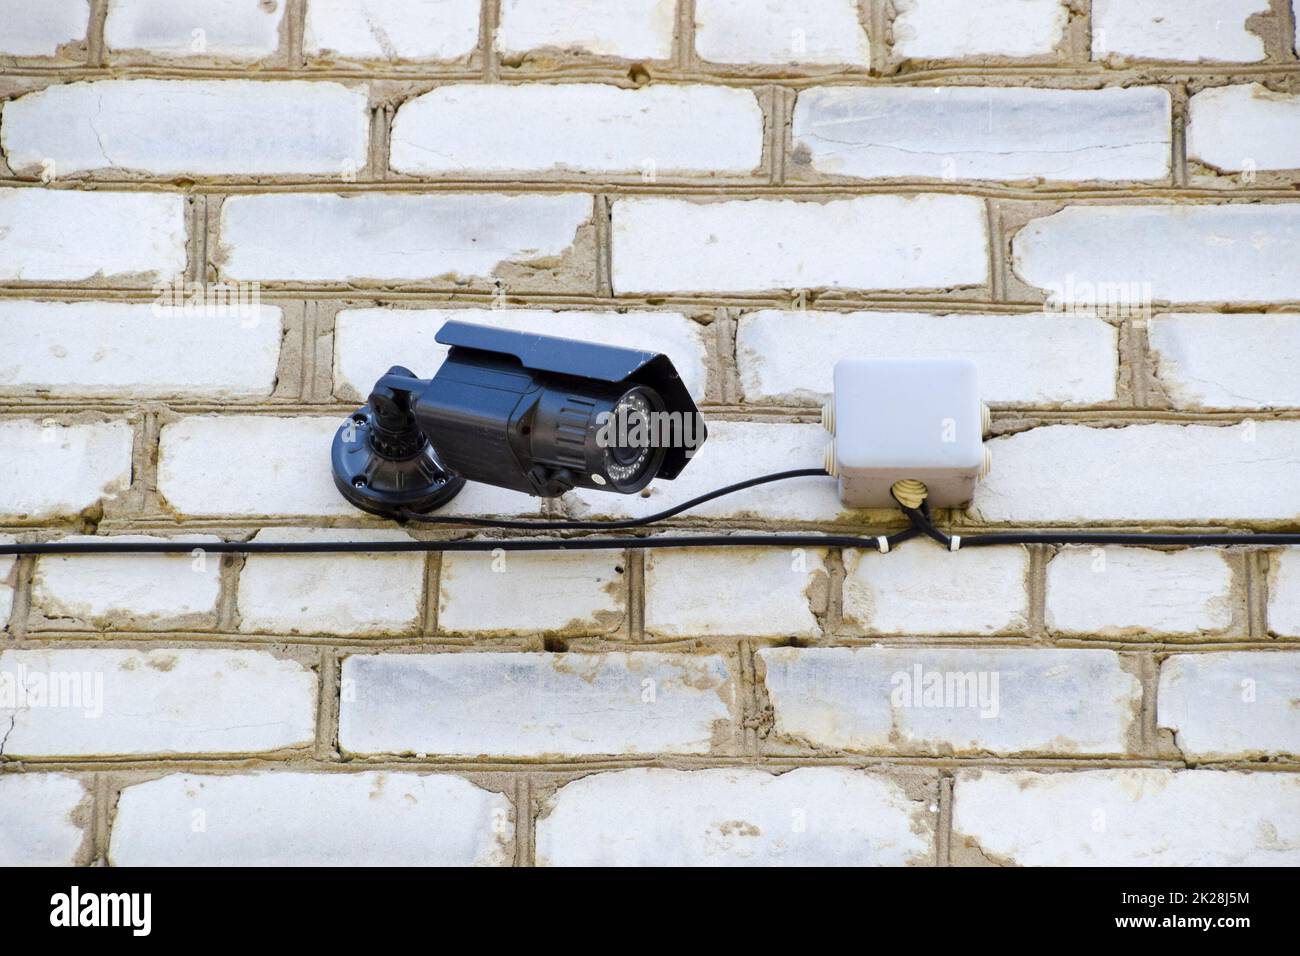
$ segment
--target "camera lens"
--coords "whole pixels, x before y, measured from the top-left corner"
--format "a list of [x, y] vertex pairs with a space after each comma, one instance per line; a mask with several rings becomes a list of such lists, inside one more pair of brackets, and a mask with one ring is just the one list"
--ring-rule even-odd
[[662, 410], [662, 400], [652, 389], [638, 387], [623, 394], [613, 405], [606, 428], [601, 432], [604, 437], [604, 469], [606, 477], [615, 488], [622, 489], [642, 486], [658, 471], [665, 453], [664, 444], [656, 430], [656, 412]]

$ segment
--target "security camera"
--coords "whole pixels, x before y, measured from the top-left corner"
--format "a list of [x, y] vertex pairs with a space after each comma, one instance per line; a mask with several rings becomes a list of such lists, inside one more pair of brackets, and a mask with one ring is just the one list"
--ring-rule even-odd
[[333, 440], [332, 463], [335, 483], [345, 498], [361, 510], [387, 517], [432, 511], [449, 501], [471, 480], [543, 497], [555, 497], [577, 487], [627, 494], [638, 492], [656, 478], [675, 479], [708, 435], [697, 408], [667, 355], [451, 321], [443, 325], [435, 340], [451, 348], [433, 379], [421, 379], [405, 367], [395, 366], [375, 384], [367, 403], [344, 422]]

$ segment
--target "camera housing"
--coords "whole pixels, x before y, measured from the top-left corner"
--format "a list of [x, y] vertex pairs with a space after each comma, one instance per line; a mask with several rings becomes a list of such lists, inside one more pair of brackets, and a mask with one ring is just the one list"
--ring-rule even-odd
[[398, 518], [405, 509], [422, 513], [447, 503], [469, 479], [542, 497], [555, 497], [577, 487], [631, 495], [658, 478], [675, 479], [708, 434], [691, 396], [667, 355], [451, 321], [435, 337], [450, 350], [432, 379], [419, 379], [405, 367], [395, 366], [377, 382], [367, 404], [345, 422], [333, 440], [332, 461], [336, 486], [351, 503], [368, 512]]

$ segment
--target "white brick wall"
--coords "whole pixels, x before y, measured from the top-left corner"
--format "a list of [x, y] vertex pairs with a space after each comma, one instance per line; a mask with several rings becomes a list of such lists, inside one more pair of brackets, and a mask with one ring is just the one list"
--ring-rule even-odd
[[1300, 168], [1300, 95], [1276, 93], [1258, 83], [1204, 90], [1190, 99], [1187, 147], [1189, 158], [1217, 169], [1232, 172]]
[[926, 799], [915, 799], [890, 779], [841, 768], [800, 768], [778, 776], [763, 771], [726, 769], [692, 771], [637, 769], [593, 775], [565, 785], [546, 805], [536, 827], [538, 863], [547, 866], [818, 865], [902, 865], [932, 862], [935, 816]]
[[62, 649], [54, 650], [10, 650], [0, 653], [0, 674], [6, 684], [23, 706], [0, 706], [0, 714], [12, 720], [4, 755], [22, 757], [260, 753], [308, 747], [315, 736], [316, 677], [306, 666], [265, 652], [249, 650], [165, 649], [135, 651], [118, 649]]
[[55, 86], [6, 103], [0, 129], [11, 166], [17, 170], [39, 173], [42, 163], [51, 162], [60, 177], [101, 168], [152, 174], [249, 175], [300, 173], [338, 175], [347, 170], [359, 170], [366, 162], [369, 126], [366, 92], [336, 83], [318, 82], [185, 81], [136, 79], [102, 81]]
[[[249, 555], [240, 571], [237, 604], [240, 631], [247, 633], [309, 634], [314, 633], [390, 636], [414, 633], [419, 624], [425, 569], [424, 555], [417, 553], [362, 553], [354, 554]], [[385, 530], [355, 531], [332, 529], [273, 528], [259, 531], [252, 540], [262, 542], [306, 542], [326, 540], [413, 540], [406, 532]]]
[[1296, 865], [1300, 860], [1300, 780], [1289, 774], [1251, 774], [1204, 771], [1171, 772], [1153, 769], [1123, 769], [1065, 773], [965, 771], [958, 775], [953, 798], [953, 855], [964, 859], [981, 856], [997, 863], [1027, 866], [1199, 866]]
[[510, 800], [455, 776], [381, 772], [324, 774], [274, 772], [220, 776], [174, 774], [125, 788], [119, 800], [111, 834], [109, 860], [117, 866], [449, 866], [507, 864], [514, 826]]
[[90, 807], [89, 792], [78, 778], [63, 774], [11, 773], [0, 775], [0, 797], [7, 811], [0, 820], [0, 864], [7, 867], [28, 866], [67, 866], [86, 862], [84, 847], [88, 830]]
[[1162, 179], [1170, 174], [1171, 102], [1167, 91], [1155, 87], [1085, 91], [1014, 88], [859, 88], [839, 86], [801, 91], [793, 120], [794, 149], [805, 154], [813, 169], [823, 173], [858, 178], [1103, 180]]
[[440, 562], [437, 622], [441, 633], [482, 636], [551, 632], [589, 635], [613, 632], [623, 625], [626, 615], [626, 554], [615, 551], [538, 553], [504, 551], [445, 553]]
[[376, 381], [395, 363], [410, 362], [414, 371], [425, 377], [434, 375], [448, 349], [434, 340], [445, 321], [459, 321], [533, 333], [554, 335], [627, 348], [662, 352], [670, 356], [681, 379], [696, 401], [703, 401], [708, 371], [705, 328], [678, 312], [635, 312], [631, 313], [497, 309], [400, 310], [392, 309], [343, 310], [336, 318], [334, 337], [334, 393], [343, 399], [364, 400]]
[[[43, 556], [37, 560], [32, 583], [32, 608], [54, 627], [90, 626], [105, 629], [207, 629], [215, 626], [220, 587], [221, 556], [201, 552], [186, 554], [162, 555]], [[168, 541], [165, 537], [142, 535], [114, 535], [108, 540], [127, 543]], [[219, 541], [217, 536], [187, 534], [184, 540], [205, 543]], [[104, 540], [99, 536], [71, 536], [64, 540], [74, 543]]]
[[458, 60], [471, 55], [478, 44], [480, 4], [474, 0], [308, 0], [303, 46], [309, 55], [376, 61], [419, 60]]
[[1269, 9], [1269, 0], [1092, 0], [1092, 49], [1094, 60], [1112, 56], [1149, 60], [1192, 61], [1207, 60], [1253, 62], [1263, 59], [1264, 47], [1260, 37], [1247, 31], [1247, 20]]
[[[658, 174], [709, 173], [744, 175], [755, 171], [762, 161], [763, 114], [751, 91], [697, 85], [653, 86], [631, 91], [601, 84], [561, 84], [538, 86], [503, 86], [462, 84], [442, 87], [407, 102], [398, 111], [392, 134], [392, 165], [397, 171], [417, 175], [565, 171], [584, 173], [626, 172], [653, 180]], [[504, 114], [518, 117], [507, 129], [497, 119]]]
[[31, 57], [55, 56], [62, 46], [85, 41], [90, 17], [90, 0], [43, 0], [39, 4], [26, 0], [0, 0], [0, 19], [6, 27], [0, 35], [0, 55]]
[[501, 0], [499, 24], [496, 35], [496, 47], [509, 57], [531, 51], [562, 52], [629, 59], [666, 60], [672, 55], [676, 0]]
[[1300, 754], [1300, 707], [1296, 702], [1296, 690], [1300, 685], [1300, 653], [1238, 651], [1229, 653], [1186, 654], [1169, 657], [1161, 664], [1158, 697], [1158, 726], [1173, 730], [1178, 748], [1185, 756], [1199, 760], [1238, 759]]
[[133, 433], [130, 426], [121, 422], [96, 422], [66, 425], [50, 420], [42, 421], [9, 419], [0, 422], [0, 441], [9, 451], [0, 461], [0, 485], [8, 489], [0, 506], [0, 513], [11, 519], [51, 519], [74, 515], [106, 499], [111, 499], [127, 489], [131, 481]]
[[1141, 682], [1123, 669], [1119, 656], [1109, 651], [1034, 649], [1001, 650], [888, 648], [765, 649], [759, 652], [764, 681], [774, 712], [773, 737], [798, 741], [825, 751], [940, 753], [944, 754], [1021, 753], [1123, 754], [1129, 750], [1128, 737], [1141, 703]]
[[1026, 580], [1029, 567], [1029, 553], [1022, 547], [992, 548], [949, 553], [928, 541], [911, 541], [884, 555], [872, 552], [846, 552], [843, 610], [845, 620], [873, 634], [993, 634], [1023, 629], [1029, 612]]
[[[336, 431], [392, 364], [432, 376], [448, 351], [433, 340], [447, 320], [667, 353], [708, 420], [709, 438], [679, 477], [630, 496], [578, 490], [551, 501], [472, 483], [440, 512], [447, 517], [634, 518], [770, 472], [822, 467], [829, 437], [816, 418], [842, 356], [969, 357], [992, 409], [993, 471], [968, 507], [937, 511], [937, 524], [968, 538], [989, 529], [1296, 531], [1300, 338], [1300, 101], [1286, 0], [309, 0], [0, 0], [0, 542], [201, 540], [201, 554], [0, 557], [0, 802], [0, 864], [865, 864], [1298, 862], [1300, 548], [1011, 546], [951, 551], [919, 538], [882, 555], [873, 547], [224, 556], [214, 543], [517, 537], [515, 531], [387, 523], [344, 502], [326, 465]], [[825, 475], [760, 486], [710, 502], [644, 534], [890, 534], [905, 526], [897, 510], [847, 511]], [[51, 679], [58, 699], [27, 699], [28, 679]]]
[[613, 207], [613, 284], [616, 292], [693, 291], [713, 289], [732, 292], [825, 287], [915, 289], [985, 284], [988, 271], [986, 227], [983, 204], [970, 197], [918, 195], [914, 196], [875, 196], [818, 203], [783, 200], [754, 200], [702, 203], [662, 198], [618, 200]]
[[1117, 636], [1222, 634], [1234, 623], [1233, 569], [1224, 552], [1205, 549], [1164, 552], [1135, 548], [1101, 548], [1071, 547], [1060, 550], [1048, 563], [1046, 575], [1046, 622], [1049, 630], [1061, 634]]
[[355, 279], [423, 280], [490, 276], [498, 265], [509, 260], [534, 260], [563, 255], [573, 243], [576, 231], [591, 218], [591, 197], [574, 194], [503, 196], [472, 194], [407, 195], [393, 194], [340, 195], [303, 193], [231, 197], [223, 205], [221, 235], [225, 253], [224, 274], [240, 279], [343, 282]]
[[[814, 637], [821, 632], [814, 610], [823, 603], [826, 586], [825, 553], [814, 549], [778, 549], [756, 550], [728, 548], [650, 551], [645, 556], [645, 627], [649, 634], [659, 637], [714, 636], [775, 636]], [[720, 593], [742, 593], [747, 596], [744, 602], [720, 600]]]
[[[1287, 489], [1300, 475], [1300, 424], [1279, 421], [1246, 422], [1229, 426], [1156, 424], [1109, 428], [1061, 425], [1036, 428], [993, 441], [994, 471], [976, 490], [971, 514], [983, 521], [1074, 522], [1162, 519], [1180, 521], [1271, 520], [1288, 519], [1295, 512]], [[1128, 467], [1139, 460], [1143, 464], [1139, 473]]]
[[735, 692], [728, 669], [722, 657], [647, 653], [576, 654], [447, 653], [430, 655], [352, 655], [343, 662], [339, 744], [351, 754], [418, 754], [523, 757], [673, 753], [706, 755], [730, 738]]
[[1148, 333], [1159, 382], [1177, 407], [1255, 409], [1300, 406], [1300, 385], [1291, 373], [1300, 357], [1300, 314], [1167, 314], [1154, 317], [1148, 323]]
[[[190, 398], [232, 399], [270, 396], [274, 387], [282, 337], [282, 309], [272, 306], [232, 304], [223, 314], [206, 314], [204, 310], [115, 302], [49, 302], [0, 300], [0, 351], [10, 357], [0, 370], [0, 392], [23, 397], [35, 391], [57, 397]], [[39, 339], [46, 347], [39, 350], [25, 348], [25, 343]]]
[[287, 4], [282, 2], [263, 3], [258, 0], [109, 0], [104, 32], [105, 43], [111, 51], [146, 51], [153, 55], [168, 57], [211, 56], [225, 59], [256, 60], [273, 55], [278, 49]]
[[870, 65], [870, 43], [855, 0], [767, 0], [757, 5], [749, 0], [695, 0], [696, 50], [703, 60], [727, 64], [842, 64], [863, 67]]
[[[1199, 302], [1233, 301], [1248, 302], [1286, 301], [1300, 297], [1300, 272], [1293, 267], [1300, 254], [1300, 204], [1254, 204], [1209, 206], [1075, 206], [1028, 224], [1013, 240], [1013, 262], [1016, 273], [1032, 286], [1084, 296], [1097, 294], [1096, 290], [1117, 287], [1138, 289], [1135, 307], [1144, 301]], [[1141, 236], [1141, 242], [1115, 243], [1115, 235]]]
[[1095, 316], [1069, 314], [953, 315], [901, 312], [833, 312], [761, 310], [741, 316], [737, 334], [736, 360], [745, 400], [756, 404], [821, 403], [831, 394], [834, 364], [843, 356], [940, 357], [962, 356], [977, 362], [981, 397], [990, 402], [1031, 405], [1092, 404], [1115, 400], [1118, 369], [1117, 334], [1115, 328]]
[[893, 0], [897, 15], [892, 23], [894, 55], [912, 58], [956, 58], [991, 55], [1013, 57], [1047, 56], [1063, 41], [1069, 13], [1063, 0], [992, 0], [976, 5], [963, 0]]
[[[132, 285], [147, 285], [157, 280], [169, 280], [185, 269], [186, 255], [183, 197], [173, 194], [55, 191], [39, 189], [0, 189], [0, 281], [33, 282], [71, 282], [101, 277]], [[88, 221], [97, 227], [93, 232], [83, 228]]]

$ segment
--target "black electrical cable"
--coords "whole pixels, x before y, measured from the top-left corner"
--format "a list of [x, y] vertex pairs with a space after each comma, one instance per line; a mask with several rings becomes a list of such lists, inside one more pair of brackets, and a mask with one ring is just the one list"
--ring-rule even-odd
[[889, 536], [874, 537], [809, 534], [751, 534], [642, 537], [615, 536], [594, 538], [508, 539], [477, 539], [442, 541], [276, 542], [192, 542], [176, 541], [154, 542], [53, 542], [0, 545], [0, 555], [188, 554], [197, 551], [209, 553], [274, 554], [457, 552], [656, 549], [671, 548], [764, 547], [827, 547], [885, 550], [920, 534], [917, 528], [909, 528]]
[[1227, 533], [1082, 532], [1000, 532], [961, 536], [945, 534], [933, 524], [927, 503], [918, 508], [901, 507], [918, 532], [931, 538], [950, 550], [984, 546], [1041, 544], [1046, 545], [1110, 545], [1149, 546], [1168, 545], [1195, 547], [1252, 545], [1257, 546], [1300, 545], [1300, 533], [1245, 532]]
[[[1080, 544], [1207, 546], [1267, 546], [1300, 545], [1300, 533], [1239, 532], [1230, 533], [1003, 532], [961, 536], [947, 534], [934, 525], [927, 500], [915, 507], [898, 504], [911, 523], [908, 528], [887, 536], [808, 534], [716, 534], [646, 537], [623, 536], [531, 539], [520, 538], [418, 541], [394, 541], [204, 542], [173, 540], [155, 542], [91, 541], [72, 542], [0, 543], [0, 556], [61, 555], [230, 553], [245, 554], [302, 554], [519, 551], [687, 549], [729, 547], [829, 547], [889, 551], [902, 542], [924, 535], [952, 551], [967, 547], [1025, 544], [1065, 545]], [[540, 530], [600, 530], [641, 528], [681, 513], [704, 502], [754, 486], [785, 479], [826, 475], [825, 470], [809, 468], [765, 475], [720, 488], [663, 511], [642, 518], [613, 521], [516, 521], [407, 514], [411, 519], [427, 523]]]
[[459, 525], [505, 529], [542, 530], [621, 530], [646, 526], [675, 516], [714, 499], [759, 485], [802, 477], [826, 477], [825, 468], [806, 468], [775, 473], [749, 479], [719, 488], [657, 513], [634, 519], [585, 521], [579, 520], [544, 521], [479, 518], [442, 515], [428, 515], [404, 509], [402, 518], [422, 524]]
[[[149, 554], [206, 552], [213, 553], [268, 554], [525, 551], [741, 547], [761, 546], [870, 548], [885, 551], [922, 533], [914, 526], [892, 535], [875, 537], [780, 534], [703, 535], [686, 537], [627, 537], [551, 539], [484, 539], [445, 541], [283, 542], [52, 542], [25, 544], [0, 544], [0, 555]], [[755, 486], [793, 478], [826, 476], [825, 468], [806, 468], [764, 475], [722, 487], [657, 513], [634, 519], [603, 521], [534, 521], [427, 515], [406, 511], [404, 517], [422, 523], [544, 531], [565, 530], [614, 530], [644, 527], [686, 511], [708, 501]]]

